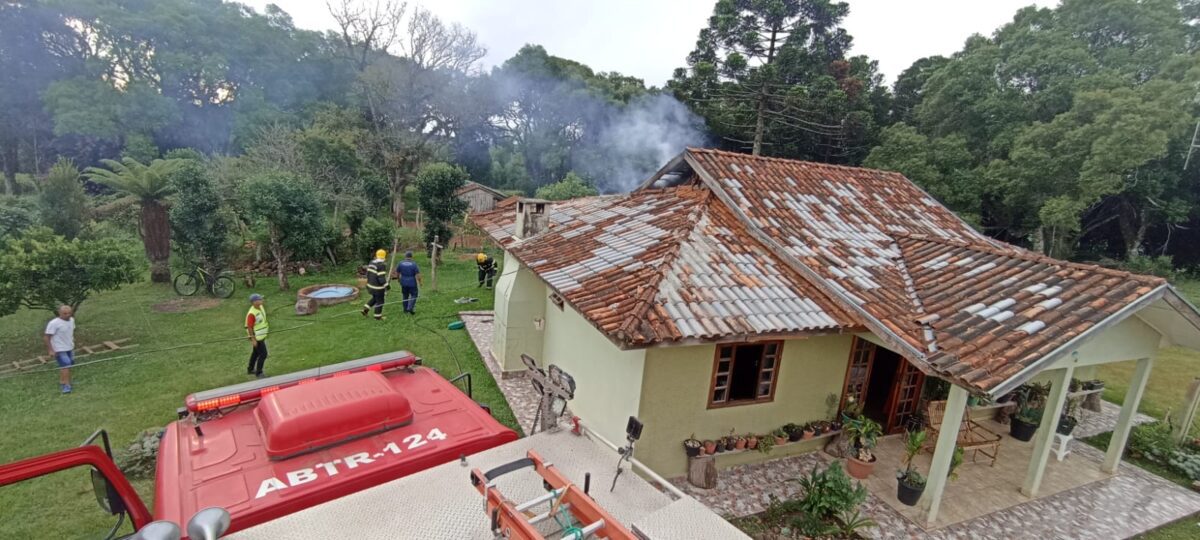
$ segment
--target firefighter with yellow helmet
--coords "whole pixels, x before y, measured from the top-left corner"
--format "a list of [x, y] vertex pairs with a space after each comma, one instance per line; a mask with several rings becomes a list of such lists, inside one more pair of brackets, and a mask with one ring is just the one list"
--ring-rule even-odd
[[483, 252], [479, 252], [476, 257], [478, 273], [478, 286], [483, 287], [486, 281], [486, 287], [490, 290], [493, 286], [493, 281], [496, 273], [497, 265], [494, 259]]
[[388, 265], [386, 261], [387, 253], [385, 249], [380, 249], [375, 252], [375, 257], [368, 265], [366, 269], [367, 287], [370, 298], [361, 311], [364, 318], [373, 308], [375, 320], [384, 320], [383, 309], [386, 293], [389, 287], [388, 274]]

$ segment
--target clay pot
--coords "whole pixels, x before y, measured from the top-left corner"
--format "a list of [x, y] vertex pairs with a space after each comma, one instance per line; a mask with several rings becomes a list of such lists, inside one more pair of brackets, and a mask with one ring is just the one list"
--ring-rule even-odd
[[704, 440], [703, 443], [703, 447], [704, 453], [710, 455], [716, 453], [716, 442], [711, 440]]
[[851, 477], [862, 480], [867, 478], [872, 474], [875, 467], [875, 461], [863, 461], [853, 457], [847, 457], [846, 471]]
[[789, 442], [789, 438], [786, 436], [776, 436], [774, 437], [775, 441], [776, 446], [777, 445], [781, 445], [786, 443]]
[[740, 450], [745, 449], [748, 441], [744, 438], [738, 438], [735, 442], [735, 449]]
[[753, 437], [747, 438], [746, 449], [753, 450], [757, 448], [759, 440], [757, 437]]
[[802, 432], [802, 439], [806, 439], [804, 440], [810, 439], [815, 435], [814, 431], [810, 428], [806, 429]]

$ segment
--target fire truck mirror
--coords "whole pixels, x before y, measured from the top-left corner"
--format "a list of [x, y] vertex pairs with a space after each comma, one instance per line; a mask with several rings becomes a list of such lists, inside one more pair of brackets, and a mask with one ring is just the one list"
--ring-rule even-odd
[[189, 539], [194, 540], [217, 540], [231, 525], [231, 515], [223, 508], [211, 507], [198, 511], [189, 521], [186, 528]]
[[102, 472], [94, 468], [90, 469], [91, 482], [97, 502], [102, 509], [112, 515], [117, 515], [125, 513], [126, 509], [122, 499], [115, 489]]

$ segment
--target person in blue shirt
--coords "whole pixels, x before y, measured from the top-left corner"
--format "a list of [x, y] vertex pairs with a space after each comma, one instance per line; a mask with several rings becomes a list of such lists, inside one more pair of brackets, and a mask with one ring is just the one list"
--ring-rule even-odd
[[407, 251], [404, 258], [397, 266], [394, 273], [399, 278], [402, 294], [404, 313], [415, 314], [415, 305], [418, 295], [419, 287], [421, 283], [420, 269], [413, 259], [413, 252]]

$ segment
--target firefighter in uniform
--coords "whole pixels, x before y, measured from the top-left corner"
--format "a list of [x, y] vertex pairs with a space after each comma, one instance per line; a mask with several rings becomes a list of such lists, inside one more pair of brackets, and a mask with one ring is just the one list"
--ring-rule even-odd
[[249, 298], [251, 305], [246, 317], [246, 326], [252, 349], [247, 368], [247, 374], [256, 376], [260, 378], [263, 376], [263, 366], [268, 355], [266, 340], [269, 333], [269, 326], [267, 318], [267, 311], [263, 306], [263, 297], [259, 294], [252, 294]]
[[362, 314], [365, 318], [374, 307], [374, 319], [383, 320], [383, 307], [387, 290], [389, 286], [388, 279], [388, 268], [386, 260], [386, 250], [380, 249], [375, 252], [375, 257], [367, 267], [366, 274], [368, 291], [371, 299], [363, 307]]
[[486, 287], [490, 290], [493, 286], [493, 281], [496, 271], [496, 264], [493, 258], [480, 251], [476, 256], [478, 272], [478, 287], [484, 286], [486, 281]]

